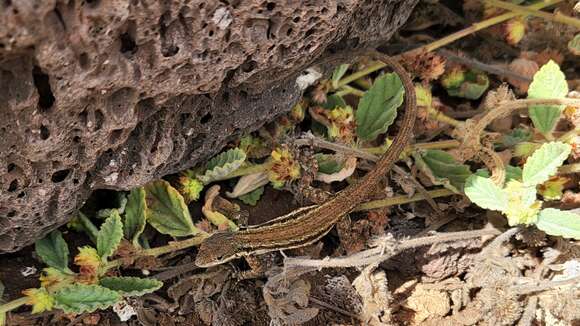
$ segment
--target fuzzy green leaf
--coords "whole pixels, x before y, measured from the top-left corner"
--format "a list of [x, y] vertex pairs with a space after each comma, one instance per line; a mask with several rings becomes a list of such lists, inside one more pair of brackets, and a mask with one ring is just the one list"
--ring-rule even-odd
[[317, 160], [318, 168], [318, 172], [327, 174], [331, 174], [339, 172], [343, 168], [344, 164], [336, 159], [336, 156], [327, 154], [318, 153], [313, 156]]
[[415, 157], [418, 166], [430, 179], [435, 184], [442, 185], [450, 190], [458, 192], [462, 190], [467, 179], [472, 173], [467, 165], [456, 162], [450, 153], [440, 150], [426, 150]]
[[[506, 171], [505, 180], [507, 182], [511, 180], [521, 181], [522, 179], [522, 169], [519, 167], [515, 167], [510, 165], [506, 165], [505, 168]], [[475, 173], [476, 175], [488, 178], [490, 177], [490, 174], [488, 170], [484, 168], [485, 169], [478, 169]]]
[[135, 277], [105, 277], [100, 280], [100, 285], [111, 290], [115, 291], [119, 293], [123, 296], [140, 296], [145, 294], [154, 292], [163, 286], [162, 282], [155, 279], [146, 279]]
[[239, 199], [244, 203], [248, 205], [255, 206], [261, 197], [264, 191], [264, 186], [257, 188], [250, 192], [246, 194], [239, 196]]
[[[534, 75], [533, 80], [528, 89], [528, 99], [540, 99], [563, 98], [568, 94], [568, 85], [565, 76], [558, 65], [551, 60], [539, 69], [540, 70]], [[563, 105], [537, 105], [529, 107], [529, 115], [535, 127], [542, 133], [547, 134], [551, 132], [559, 119]]]
[[138, 246], [138, 239], [145, 227], [146, 221], [146, 193], [143, 187], [132, 189], [128, 197], [128, 198], [123, 226], [124, 235], [126, 239], [131, 240], [134, 245]]
[[67, 313], [75, 313], [92, 312], [98, 309], [104, 309], [113, 305], [122, 298], [120, 293], [98, 285], [76, 284], [64, 287], [54, 293], [55, 307], [61, 309]]
[[239, 168], [242, 165], [246, 158], [245, 152], [238, 148], [234, 148], [222, 153], [213, 158], [207, 163], [207, 167], [206, 172], [202, 175], [198, 175], [197, 178], [205, 184], [224, 179], [228, 175]]
[[493, 210], [504, 211], [508, 209], [508, 196], [494, 183], [490, 179], [475, 175], [471, 175], [467, 180], [465, 184], [464, 191], [467, 197], [475, 204], [482, 208]]
[[447, 91], [450, 96], [460, 97], [474, 100], [479, 99], [487, 89], [489, 86], [489, 78], [484, 73], [472, 71], [468, 71], [465, 75], [465, 79], [458, 88], [448, 88]]
[[397, 108], [403, 103], [404, 91], [400, 77], [393, 73], [388, 73], [377, 78], [370, 89], [364, 95], [359, 102], [355, 117], [357, 125], [356, 132], [360, 139], [369, 141], [374, 139], [380, 134], [385, 132], [395, 119], [397, 114]]
[[572, 40], [568, 43], [568, 48], [570, 52], [577, 56], [580, 56], [580, 34], [576, 34]]
[[35, 250], [37, 254], [45, 264], [61, 271], [69, 271], [68, 266], [69, 249], [67, 244], [63, 238], [61, 232], [57, 230], [55, 230], [42, 239], [37, 241], [35, 244]]
[[336, 88], [338, 87], [338, 83], [339, 81], [344, 75], [347, 71], [350, 65], [348, 64], [342, 64], [336, 68], [335, 69], [333, 72], [331, 80], [332, 82], [333, 87]]
[[194, 226], [187, 206], [182, 195], [166, 181], [160, 180], [145, 185], [146, 197], [146, 215], [148, 223], [152, 225], [159, 233], [168, 234], [177, 237], [197, 234], [199, 231]]
[[565, 211], [562, 211], [558, 209], [548, 208], [540, 211], [536, 225], [539, 229], [551, 235], [580, 240], [580, 215]]
[[510, 147], [514, 146], [519, 143], [524, 142], [526, 142], [532, 140], [532, 132], [529, 130], [522, 128], [515, 128], [517, 129], [513, 129], [510, 133], [504, 135], [501, 140], [502, 144], [506, 147]]
[[567, 144], [559, 142], [552, 142], [548, 143], [545, 143], [530, 156], [523, 168], [522, 178], [525, 185], [530, 186], [534, 186], [542, 183], [546, 181], [557, 172], [558, 167], [560, 167], [570, 154], [571, 150], [571, 146]]
[[102, 224], [97, 236], [97, 252], [100, 257], [104, 260], [111, 256], [116, 250], [123, 236], [123, 227], [121, 219], [119, 215], [118, 211], [114, 211], [110, 217], [106, 219], [104, 223]]

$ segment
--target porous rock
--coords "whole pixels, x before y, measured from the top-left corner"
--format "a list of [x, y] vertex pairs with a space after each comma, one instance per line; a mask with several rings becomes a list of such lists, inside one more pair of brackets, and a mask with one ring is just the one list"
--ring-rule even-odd
[[245, 1], [59, 0], [0, 1], [0, 252], [11, 252], [19, 249], [67, 221], [95, 189], [128, 189], [191, 166], [220, 150], [227, 141], [244, 132], [254, 130], [290, 108], [300, 95], [295, 80], [300, 72], [328, 49], [350, 48], [376, 45], [388, 39], [407, 18], [417, 0], [269, 1]]

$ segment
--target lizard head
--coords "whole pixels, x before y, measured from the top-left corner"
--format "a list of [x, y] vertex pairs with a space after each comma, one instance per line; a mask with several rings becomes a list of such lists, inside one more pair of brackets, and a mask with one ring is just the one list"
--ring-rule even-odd
[[227, 232], [218, 232], [213, 234], [208, 238], [204, 240], [199, 248], [195, 261], [195, 264], [200, 267], [208, 267], [215, 266], [240, 257], [242, 256], [242, 252], [238, 247], [237, 243], [234, 238], [233, 233]]

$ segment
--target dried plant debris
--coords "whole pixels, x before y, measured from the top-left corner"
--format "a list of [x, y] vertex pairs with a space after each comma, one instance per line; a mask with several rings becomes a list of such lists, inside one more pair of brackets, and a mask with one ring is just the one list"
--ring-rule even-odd
[[[580, 14], [569, 2], [470, 0], [458, 4], [447, 1], [422, 1], [396, 40], [379, 48], [401, 63], [413, 80], [391, 71], [384, 63], [351, 51], [343, 52], [309, 70], [297, 80], [305, 89], [300, 99], [269, 123], [240, 137], [234, 130], [228, 145], [205, 162], [131, 190], [97, 192], [68, 224], [41, 239], [15, 263], [14, 257], [0, 257], [0, 276], [6, 289], [0, 305], [0, 324], [110, 325], [123, 321], [129, 324], [160, 325], [572, 325], [580, 321], [580, 176], [580, 79], [578, 64]], [[319, 230], [301, 218], [373, 170], [383, 154], [388, 153], [398, 132], [410, 130], [399, 122], [404, 103], [409, 104], [414, 89], [418, 111], [412, 140], [408, 142], [391, 171], [380, 177], [364, 202], [341, 219]], [[10, 179], [5, 189], [13, 193], [26, 180]], [[23, 167], [7, 163], [7, 170], [16, 172]], [[32, 314], [15, 309], [24, 305], [31, 306]], [[270, 2], [264, 4], [269, 13], [277, 5]], [[290, 220], [301, 223], [299, 228], [288, 227]], [[279, 241], [290, 233], [294, 241]], [[224, 240], [210, 247], [211, 239]], [[211, 118], [219, 126], [220, 116]]]

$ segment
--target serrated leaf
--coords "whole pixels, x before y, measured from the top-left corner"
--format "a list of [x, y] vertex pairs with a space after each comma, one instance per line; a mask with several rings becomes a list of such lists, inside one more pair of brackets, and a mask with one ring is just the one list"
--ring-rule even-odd
[[104, 309], [113, 305], [122, 298], [120, 293], [98, 285], [93, 285], [76, 284], [64, 287], [54, 293], [55, 302], [55, 306], [67, 313], [75, 313], [92, 312], [98, 309]]
[[336, 68], [335, 69], [333, 72], [331, 80], [332, 82], [333, 87], [336, 88], [338, 87], [338, 82], [344, 75], [347, 71], [350, 65], [348, 64], [342, 64]]
[[242, 165], [246, 158], [245, 152], [238, 148], [234, 148], [222, 153], [221, 153], [215, 157], [210, 160], [207, 164], [206, 172], [202, 175], [198, 175], [197, 178], [205, 184], [224, 179], [228, 175], [239, 168]]
[[[565, 76], [558, 65], [554, 61], [550, 60], [549, 62], [542, 66], [538, 72], [534, 76], [528, 90], [528, 99], [541, 99], [564, 98], [568, 92], [568, 85]], [[529, 107], [529, 115], [535, 127], [542, 133], [547, 134], [551, 132], [559, 119], [563, 105], [537, 105]]]
[[567, 144], [559, 142], [551, 142], [549, 143], [545, 143], [530, 156], [523, 168], [522, 179], [525, 185], [530, 186], [534, 186], [542, 183], [548, 180], [552, 175], [556, 174], [558, 167], [560, 167], [570, 154], [571, 150], [571, 146]]
[[37, 254], [45, 264], [61, 271], [70, 271], [68, 268], [69, 250], [68, 246], [64, 240], [60, 231], [55, 230], [42, 239], [37, 241], [35, 244], [35, 250]]
[[244, 203], [248, 205], [255, 206], [261, 197], [264, 191], [264, 187], [262, 186], [246, 194], [239, 196], [239, 199]]
[[341, 96], [334, 94], [327, 96], [327, 98], [326, 102], [320, 104], [321, 107], [325, 109], [330, 110], [334, 109], [338, 107], [345, 107], [348, 105], [347, 104]]
[[481, 177], [476, 175], [472, 175], [467, 179], [464, 187], [464, 191], [467, 197], [474, 203], [480, 207], [483, 208], [492, 210], [503, 211], [507, 210], [508, 206], [508, 197], [494, 182], [487, 178]]
[[426, 150], [420, 154], [415, 156], [418, 166], [430, 179], [434, 183], [445, 187], [453, 191], [458, 192], [462, 190], [467, 179], [472, 174], [468, 165], [457, 163], [451, 154], [441, 150]]
[[397, 108], [403, 103], [404, 91], [400, 77], [393, 73], [388, 73], [377, 78], [370, 89], [364, 95], [359, 102], [355, 117], [357, 125], [356, 132], [360, 139], [369, 141], [374, 139], [380, 134], [385, 132], [395, 119], [397, 114]]
[[551, 235], [580, 240], [580, 215], [565, 211], [562, 211], [558, 209], [548, 208], [540, 211], [536, 225], [539, 229]]
[[146, 216], [147, 222], [153, 226], [159, 233], [168, 234], [177, 237], [193, 235], [199, 232], [194, 226], [187, 206], [181, 194], [166, 181], [160, 180], [145, 185], [146, 197]]
[[118, 211], [114, 211], [110, 217], [106, 219], [104, 223], [102, 224], [97, 236], [97, 252], [101, 259], [105, 260], [113, 254], [117, 248], [123, 236], [123, 226]]
[[111, 290], [115, 291], [119, 293], [123, 296], [140, 296], [145, 294], [154, 292], [163, 286], [162, 282], [155, 279], [146, 279], [135, 277], [105, 277], [100, 280], [100, 285]]
[[135, 246], [138, 246], [138, 239], [145, 227], [146, 221], [146, 193], [143, 187], [132, 189], [129, 194], [126, 207], [126, 211], [124, 217], [123, 229], [125, 238], [132, 241]]

